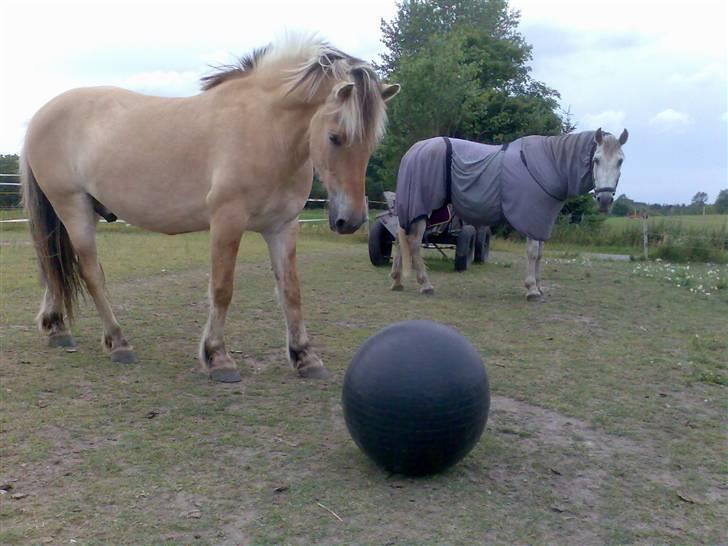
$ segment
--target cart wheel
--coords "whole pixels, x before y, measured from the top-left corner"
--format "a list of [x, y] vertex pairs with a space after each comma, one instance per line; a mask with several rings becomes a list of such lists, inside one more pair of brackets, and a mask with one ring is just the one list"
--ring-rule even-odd
[[489, 226], [485, 226], [478, 229], [476, 233], [475, 244], [474, 263], [483, 263], [488, 259], [490, 247], [491, 232]]
[[371, 263], [375, 266], [384, 266], [389, 264], [392, 253], [392, 246], [394, 238], [379, 218], [371, 226], [369, 231], [368, 242], [369, 255]]
[[454, 266], [456, 271], [465, 271], [469, 265], [473, 262], [475, 250], [475, 245], [476, 231], [474, 227], [469, 225], [465, 225], [457, 237], [456, 246], [456, 250]]

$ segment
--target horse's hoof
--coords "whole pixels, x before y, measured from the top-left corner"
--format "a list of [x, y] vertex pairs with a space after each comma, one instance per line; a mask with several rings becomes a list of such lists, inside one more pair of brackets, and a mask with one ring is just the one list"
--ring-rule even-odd
[[393, 285], [391, 288], [392, 291], [402, 291], [404, 290], [404, 286], [400, 284], [401, 285]]
[[127, 364], [134, 363], [136, 359], [133, 350], [126, 348], [122, 348], [111, 351], [111, 360], [116, 363]]
[[526, 299], [530, 302], [543, 302], [544, 298], [543, 294], [539, 293], [536, 293], [532, 294], [527, 294]]
[[434, 288], [432, 287], [425, 287], [427, 288], [423, 288], [420, 290], [421, 294], [430, 296], [433, 295], [434, 295]]
[[323, 366], [306, 366], [308, 367], [298, 369], [298, 372], [301, 377], [307, 379], [317, 379], [321, 380], [330, 378], [330, 374], [327, 369]]
[[215, 368], [210, 371], [209, 377], [214, 381], [224, 383], [235, 383], [241, 381], [241, 376], [239, 370], [236, 368]]
[[48, 339], [48, 346], [56, 348], [59, 347], [64, 348], [75, 347], [76, 345], [71, 335], [69, 334], [51, 334]]

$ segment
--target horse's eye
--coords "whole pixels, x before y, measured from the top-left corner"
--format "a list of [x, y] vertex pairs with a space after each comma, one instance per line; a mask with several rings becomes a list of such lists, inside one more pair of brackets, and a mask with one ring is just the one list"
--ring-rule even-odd
[[594, 164], [597, 165], [599, 164], [600, 160], [599, 158], [594, 158]]
[[329, 136], [329, 140], [333, 146], [340, 146], [342, 143], [340, 138], [339, 135], [335, 134], [336, 133], [331, 133]]
[[618, 167], [621, 167], [623, 163], [623, 159], [619, 159], [617, 165], [618, 163]]

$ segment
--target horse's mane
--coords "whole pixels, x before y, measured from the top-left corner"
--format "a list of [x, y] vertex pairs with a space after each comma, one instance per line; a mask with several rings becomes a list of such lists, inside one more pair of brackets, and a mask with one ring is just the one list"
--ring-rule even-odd
[[376, 143], [383, 135], [386, 118], [385, 110], [381, 96], [381, 85], [375, 70], [364, 61], [341, 51], [316, 35], [287, 34], [281, 40], [257, 49], [242, 57], [234, 64], [214, 67], [214, 72], [201, 78], [202, 91], [207, 91], [231, 80], [247, 77], [255, 73], [276, 72], [282, 75], [282, 84], [286, 94], [299, 93], [306, 100], [313, 98], [326, 81], [355, 83], [354, 100], [348, 100], [336, 105], [329, 113], [337, 115], [348, 140], [361, 139]]

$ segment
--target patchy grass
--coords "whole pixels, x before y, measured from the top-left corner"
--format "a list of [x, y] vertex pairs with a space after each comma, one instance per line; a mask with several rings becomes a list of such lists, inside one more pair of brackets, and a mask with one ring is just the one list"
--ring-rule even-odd
[[[390, 293], [387, 271], [370, 266], [364, 236], [336, 237], [306, 228], [298, 251], [307, 327], [333, 375], [329, 382], [300, 381], [285, 363], [285, 336], [264, 244], [258, 235], [246, 235], [241, 245], [234, 301], [227, 322], [227, 340], [243, 371], [243, 384], [215, 385], [195, 371], [197, 341], [206, 318], [207, 234], [165, 237], [118, 226], [102, 226], [99, 247], [116, 312], [140, 360], [134, 365], [113, 365], [99, 347], [100, 324], [91, 303], [85, 304], [73, 332], [80, 346], [74, 354], [47, 348], [32, 323], [40, 297], [32, 249], [23, 230], [4, 230], [0, 235], [0, 460], [0, 544], [70, 543], [158, 544], [525, 543], [583, 544], [606, 543], [724, 543], [725, 382], [726, 361], [726, 301], [634, 273], [635, 263], [599, 261], [571, 253], [550, 253], [543, 267], [547, 302], [529, 305], [524, 299], [522, 246], [493, 251], [491, 262], [456, 275], [451, 263], [427, 253], [436, 296], [419, 296], [411, 279], [404, 293]], [[427, 318], [453, 325], [479, 349], [488, 367], [494, 397], [488, 427], [481, 442], [467, 458], [448, 472], [420, 480], [387, 475], [367, 460], [348, 436], [340, 410], [340, 386], [349, 357], [368, 336], [395, 320]]]

